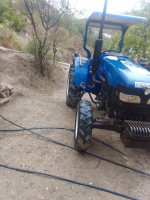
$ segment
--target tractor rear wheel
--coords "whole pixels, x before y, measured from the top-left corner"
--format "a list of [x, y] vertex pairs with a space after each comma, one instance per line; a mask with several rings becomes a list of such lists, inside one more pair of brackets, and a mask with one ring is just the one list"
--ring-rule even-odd
[[75, 130], [74, 137], [75, 147], [80, 150], [87, 150], [87, 149], [89, 146], [92, 135], [92, 125], [93, 117], [92, 108], [90, 102], [85, 100], [81, 100], [78, 105], [76, 115], [75, 126]]
[[70, 68], [68, 76], [67, 92], [66, 93], [66, 104], [70, 107], [75, 108], [80, 100], [81, 98], [81, 90], [82, 92], [81, 88], [77, 88], [75, 84], [75, 74], [74, 65], [70, 65]]

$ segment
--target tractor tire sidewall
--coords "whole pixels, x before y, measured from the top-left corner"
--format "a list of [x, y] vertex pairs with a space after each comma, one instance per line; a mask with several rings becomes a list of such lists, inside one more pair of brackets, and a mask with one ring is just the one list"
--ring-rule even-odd
[[67, 106], [74, 108], [76, 108], [79, 101], [80, 101], [81, 97], [81, 93], [82, 89], [77, 87], [76, 88], [75, 81], [75, 72], [74, 65], [70, 65], [70, 69], [68, 75], [68, 82], [67, 87], [66, 98], [66, 102]]
[[92, 108], [90, 102], [85, 100], [81, 100], [78, 105], [76, 114], [75, 127], [75, 132], [74, 137], [75, 147], [80, 150], [85, 150], [89, 147], [91, 138], [92, 136], [92, 127], [93, 117]]

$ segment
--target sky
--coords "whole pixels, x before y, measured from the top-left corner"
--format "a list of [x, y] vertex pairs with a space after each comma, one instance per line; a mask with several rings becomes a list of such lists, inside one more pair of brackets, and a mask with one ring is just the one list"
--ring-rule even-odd
[[[85, 16], [89, 16], [92, 12], [97, 11], [102, 11], [103, 9], [104, 4], [104, 0], [69, 0], [69, 1], [72, 7], [79, 11], [81, 10], [85, 10]], [[114, 13], [124, 13], [125, 11], [129, 11], [133, 9], [139, 9], [139, 1], [141, 0], [108, 0], [107, 12]]]

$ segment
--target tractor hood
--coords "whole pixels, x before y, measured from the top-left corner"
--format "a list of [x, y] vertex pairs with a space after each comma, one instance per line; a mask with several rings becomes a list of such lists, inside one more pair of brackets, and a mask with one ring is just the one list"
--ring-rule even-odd
[[[121, 56], [108, 54], [103, 54], [100, 59], [100, 64], [99, 69], [97, 75], [99, 74], [99, 75], [104, 73], [107, 76], [109, 84], [113, 85], [115, 87], [121, 84], [128, 87], [137, 88], [150, 88], [150, 72], [145, 68], [139, 64], [133, 61], [128, 57]], [[98, 77], [96, 78], [102, 78], [100, 77], [96, 76]]]

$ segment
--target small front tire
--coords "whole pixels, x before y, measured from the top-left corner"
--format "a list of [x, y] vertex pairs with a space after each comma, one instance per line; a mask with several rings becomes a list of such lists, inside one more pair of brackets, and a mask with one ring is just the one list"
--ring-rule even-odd
[[92, 108], [90, 102], [85, 100], [81, 100], [78, 104], [76, 115], [75, 126], [74, 140], [75, 144], [75, 148], [79, 149], [80, 150], [87, 150], [88, 146], [89, 148], [91, 138], [92, 136], [92, 125], [93, 117]]

